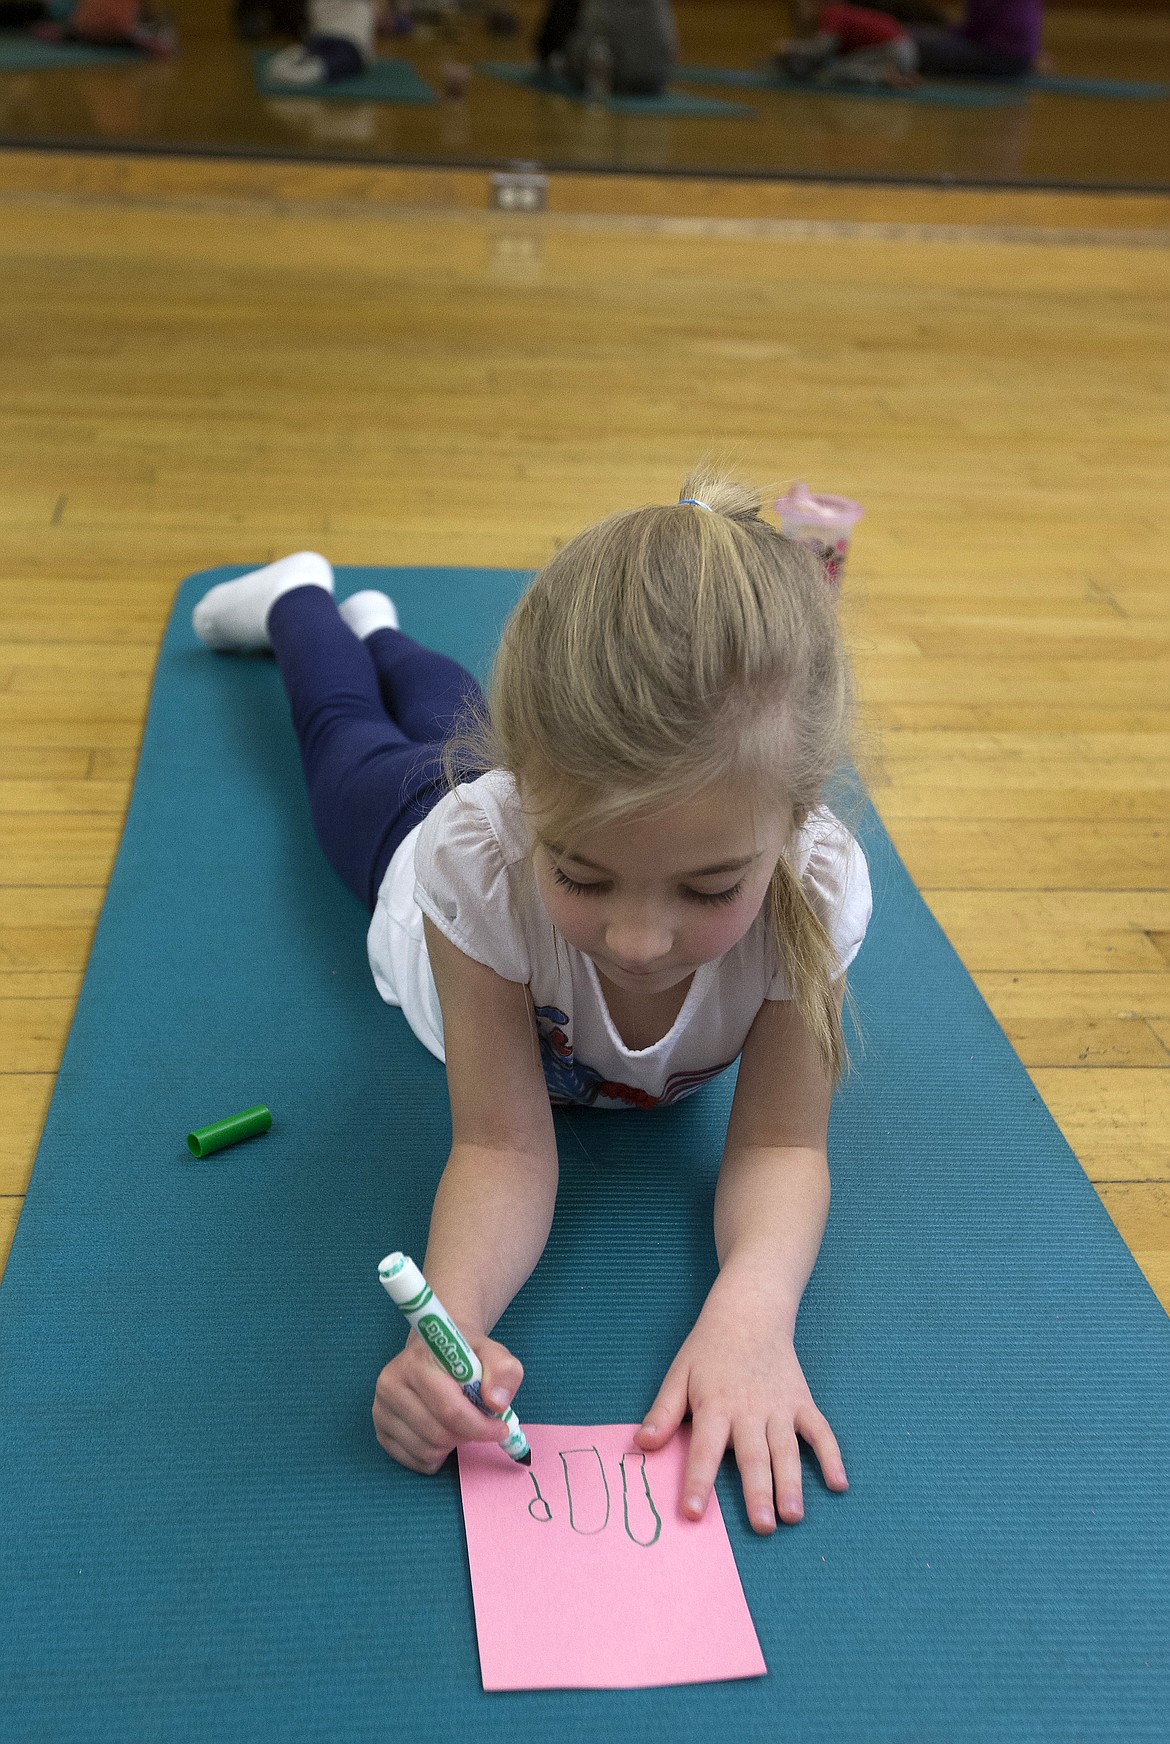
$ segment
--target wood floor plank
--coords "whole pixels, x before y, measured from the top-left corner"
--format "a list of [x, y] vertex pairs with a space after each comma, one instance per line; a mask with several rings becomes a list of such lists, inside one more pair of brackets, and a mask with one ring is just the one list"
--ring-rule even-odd
[[138, 756], [137, 748], [104, 748], [94, 750], [90, 753], [88, 779], [95, 781], [105, 781], [125, 785], [126, 792], [130, 791], [137, 766]]
[[6, 1265], [23, 1201], [20, 1197], [0, 1197], [0, 1271]]
[[1170, 657], [1170, 636], [1161, 617], [1106, 617], [1092, 601], [1081, 602], [1084, 615], [1038, 616], [1022, 619], [1008, 615], [988, 616], [960, 613], [949, 614], [947, 621], [924, 621], [918, 612], [894, 619], [899, 629], [922, 655], [937, 658], [953, 657], [956, 635], [960, 636], [966, 660], [1020, 660], [1095, 661], [1104, 657], [1114, 663], [1124, 659], [1142, 662]]
[[75, 968], [49, 970], [0, 968], [0, 1001], [11, 999], [66, 999], [74, 1003], [80, 991], [86, 962], [84, 955]]
[[1167, 963], [1157, 945], [1156, 927], [1165, 926], [1170, 940], [1170, 892], [1008, 891], [936, 890], [929, 893], [929, 905], [970, 971], [1061, 971], [1075, 962], [1081, 972], [1131, 970], [1157, 972]]
[[121, 835], [121, 819], [106, 812], [44, 813], [0, 813], [0, 861], [5, 879], [28, 885], [107, 883]]
[[54, 1085], [55, 1073], [27, 1074], [0, 1071], [0, 1196], [22, 1196], [26, 1191]]
[[6, 757], [10, 748], [89, 749], [106, 747], [126, 750], [136, 747], [141, 741], [141, 721], [134, 711], [134, 698], [125, 695], [111, 702], [104, 711], [96, 708], [81, 727], [67, 700], [61, 697], [45, 698], [12, 697], [0, 692], [0, 757]]
[[1099, 820], [1108, 810], [1118, 821], [1155, 823], [1165, 828], [1170, 822], [1170, 785], [1087, 789], [1078, 785], [1070, 787], [1033, 785], [978, 789], [967, 785], [927, 785], [916, 779], [902, 787], [876, 787], [872, 794], [878, 811], [886, 823], [907, 820], [962, 820], [1062, 822]]
[[0, 1000], [0, 1057], [4, 1060], [6, 1073], [34, 1074], [55, 1072], [59, 1066], [75, 1008], [75, 1001], [68, 998], [15, 997]]
[[977, 790], [982, 797], [995, 790], [1031, 794], [1049, 791], [1089, 792], [1104, 814], [1103, 796], [1119, 786], [1122, 793], [1163, 793], [1170, 790], [1170, 760], [1160, 760], [1152, 756], [1132, 760], [1122, 772], [1107, 756], [1087, 757], [1069, 753], [1064, 756], [1032, 757], [1016, 762], [1001, 757], [991, 770], [985, 761], [965, 754], [964, 735], [955, 734], [956, 743], [948, 756], [902, 755], [896, 742], [883, 745], [883, 764], [890, 786], [897, 792], [925, 789]]
[[1096, 731], [1067, 732], [1053, 728], [988, 730], [924, 726], [892, 729], [882, 737], [882, 755], [893, 766], [900, 762], [926, 768], [945, 761], [967, 769], [971, 780], [980, 785], [979, 768], [1002, 774], [1007, 782], [1016, 778], [1044, 780], [1046, 768], [1054, 762], [1060, 766], [1102, 764], [1138, 777], [1148, 763], [1170, 766], [1170, 722], [1165, 729], [1129, 732], [1112, 725]]
[[1030, 1068], [1030, 1077], [1094, 1183], [1142, 1180], [1170, 1183], [1170, 1072], [1163, 1068]]
[[1140, 742], [1163, 737], [1170, 729], [1170, 708], [1139, 709], [1106, 706], [1091, 697], [1080, 704], [1039, 706], [1023, 700], [1013, 703], [893, 702], [870, 705], [870, 712], [882, 733], [936, 730], [990, 734], [1021, 733], [1042, 736], [1057, 732], [1073, 738], [1096, 734], [1131, 737]]
[[973, 978], [1026, 1066], [1145, 1066], [1165, 1069], [1170, 1058], [1150, 1023], [1165, 1019], [1170, 1007], [1170, 976], [1162, 973], [1084, 973], [1065, 971], [1053, 973], [976, 972]]
[[92, 774], [92, 755], [87, 747], [56, 749], [36, 746], [10, 748], [4, 753], [2, 786], [27, 782], [71, 782], [84, 780]]
[[[97, 881], [90, 884], [47, 886], [0, 884], [0, 932], [23, 931], [83, 930], [87, 937], [91, 935], [105, 896], [104, 884]], [[19, 948], [13, 939], [5, 942], [9, 950], [18, 952], [5, 958], [9, 967], [20, 967]], [[24, 966], [38, 967], [40, 963], [30, 963]]]
[[129, 796], [129, 787], [125, 781], [69, 780], [0, 780], [0, 813], [11, 813], [44, 815], [63, 812], [76, 814], [87, 813], [110, 814], [119, 818], [124, 816]]
[[1164, 1307], [1170, 1299], [1170, 1188], [1165, 1185], [1102, 1185], [1098, 1191], [1118, 1230], [1157, 1297]]
[[1156, 891], [1166, 887], [1170, 853], [1170, 826], [1159, 821], [1115, 820], [1111, 817], [1093, 821], [961, 819], [892, 819], [890, 833], [911, 874], [924, 891], [960, 888], [1134, 890]]
[[928, 662], [913, 658], [884, 657], [862, 662], [862, 700], [876, 707], [886, 702], [933, 702], [972, 703], [1025, 701], [1030, 705], [1076, 706], [1089, 682], [1100, 696], [1108, 696], [1115, 706], [1137, 708], [1163, 708], [1170, 693], [1170, 662], [1159, 660], [1092, 661], [1079, 671], [1076, 664], [1045, 660], [982, 661], [936, 658]]

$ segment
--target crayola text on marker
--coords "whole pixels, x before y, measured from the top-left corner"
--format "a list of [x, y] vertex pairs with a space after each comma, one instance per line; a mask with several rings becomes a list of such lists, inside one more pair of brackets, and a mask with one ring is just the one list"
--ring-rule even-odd
[[511, 1459], [526, 1465], [531, 1464], [531, 1450], [519, 1422], [510, 1406], [500, 1412], [492, 1411], [481, 1395], [482, 1367], [478, 1358], [426, 1281], [416, 1263], [400, 1251], [387, 1256], [378, 1267], [380, 1282], [442, 1366], [460, 1385], [468, 1398], [488, 1416], [498, 1417], [509, 1428], [509, 1436], [501, 1446]]

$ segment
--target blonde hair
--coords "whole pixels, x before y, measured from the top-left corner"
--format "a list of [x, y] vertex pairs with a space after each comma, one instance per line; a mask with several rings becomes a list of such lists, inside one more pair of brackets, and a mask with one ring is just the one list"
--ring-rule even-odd
[[[539, 834], [565, 845], [620, 817], [665, 810], [717, 782], [776, 797], [790, 810], [794, 834], [850, 754], [854, 690], [831, 593], [816, 557], [760, 517], [762, 493], [704, 465], [688, 475], [677, 505], [645, 507], [611, 515], [572, 538], [536, 576], [505, 624], [492, 672], [486, 716], [447, 741], [447, 779], [466, 779], [469, 765], [512, 773], [522, 804]], [[770, 927], [793, 999], [834, 1082], [848, 1062], [833, 979], [837, 964], [832, 942], [785, 855], [780, 856], [765, 899]]]

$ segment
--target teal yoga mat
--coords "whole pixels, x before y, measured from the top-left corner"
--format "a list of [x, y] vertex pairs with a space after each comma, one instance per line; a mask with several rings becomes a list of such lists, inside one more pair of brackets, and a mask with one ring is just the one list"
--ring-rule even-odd
[[906, 101], [932, 106], [973, 107], [999, 107], [1020, 101], [1033, 92], [1127, 100], [1158, 100], [1170, 97], [1170, 84], [1163, 83], [1035, 74], [1009, 80], [936, 79], [911, 88], [871, 87], [789, 79], [772, 67], [746, 68], [680, 67], [677, 76], [685, 82], [777, 91], [790, 94], [845, 96]]
[[[755, 111], [748, 105], [700, 97], [671, 89], [657, 96], [613, 96], [606, 100], [605, 107], [617, 113], [639, 115], [754, 119]], [[562, 77], [542, 71], [530, 64], [499, 62], [479, 63], [477, 70], [497, 79], [526, 86], [548, 94], [566, 97], [584, 104], [588, 99]]]
[[137, 66], [147, 63], [150, 57], [134, 47], [105, 47], [93, 44], [44, 42], [23, 33], [0, 33], [0, 72], [17, 71], [21, 72], [79, 68]]
[[409, 62], [396, 58], [375, 59], [359, 77], [306, 87], [283, 84], [267, 77], [267, 66], [273, 55], [265, 51], [255, 51], [252, 56], [255, 86], [262, 94], [285, 97], [303, 97], [388, 103], [433, 104], [438, 102], [437, 94]]
[[1164, 100], [1170, 97], [1170, 83], [1161, 82], [1120, 80], [1048, 74], [1032, 74], [1022, 81], [1026, 89], [1035, 92], [1125, 100]]
[[[643, 1691], [482, 1694], [455, 1470], [416, 1477], [380, 1453], [368, 1418], [374, 1376], [403, 1338], [375, 1265], [394, 1246], [419, 1253], [450, 1132], [443, 1071], [374, 991], [364, 956], [365, 913], [329, 871], [314, 841], [280, 680], [270, 659], [210, 655], [192, 636], [190, 609], [221, 569], [185, 582], [162, 646], [131, 805], [0, 1298], [0, 1710], [5, 1744], [385, 1744], [386, 1739], [734, 1740], [812, 1744], [1165, 1744], [1170, 1677], [1170, 1324], [872, 815], [864, 824], [877, 908], [853, 978], [868, 1049], [832, 1115], [833, 1210], [796, 1333], [809, 1384], [841, 1440], [852, 1488], [832, 1496], [805, 1455], [806, 1520], [764, 1541], [748, 1530], [733, 1470], [719, 1480], [730, 1537], [770, 1673], [752, 1682]], [[559, 1112], [562, 1185], [547, 1253], [500, 1325], [528, 1368], [519, 1409], [532, 1422], [628, 1421], [643, 1414], [714, 1273], [710, 1204], [732, 1087], [728, 1077], [657, 1113]], [[523, 576], [503, 569], [340, 570], [338, 593], [384, 585], [411, 631], [483, 671]], [[199, 1162], [186, 1150], [187, 1131], [261, 1101], [273, 1111], [272, 1131]]]

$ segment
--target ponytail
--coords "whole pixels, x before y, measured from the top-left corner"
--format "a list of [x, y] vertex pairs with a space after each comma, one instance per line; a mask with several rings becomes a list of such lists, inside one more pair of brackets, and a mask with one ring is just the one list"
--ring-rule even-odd
[[837, 961], [833, 943], [787, 859], [782, 855], [772, 876], [766, 900], [771, 931], [778, 947], [789, 991], [825, 1069], [834, 1085], [850, 1070], [833, 974]]

